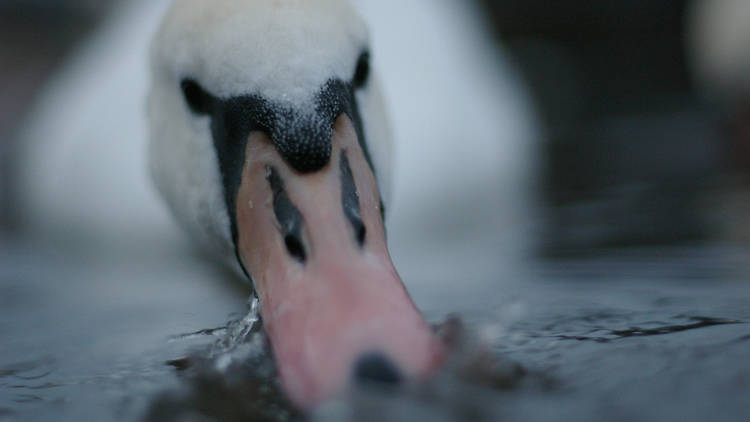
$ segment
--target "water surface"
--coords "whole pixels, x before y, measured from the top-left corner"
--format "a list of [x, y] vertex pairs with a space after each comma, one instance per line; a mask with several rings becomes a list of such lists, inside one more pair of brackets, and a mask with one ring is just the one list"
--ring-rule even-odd
[[[421, 416], [433, 420], [605, 420], [748, 420], [750, 404], [750, 285], [746, 277], [748, 249], [703, 246], [635, 249], [575, 259], [536, 259], [516, 278], [480, 279], [468, 272], [465, 280], [408, 283], [422, 310], [445, 332], [449, 314], [459, 318], [464, 329], [453, 329], [454, 350], [446, 367], [431, 382], [391, 391], [364, 388], [326, 406], [311, 418], [323, 420], [413, 420]], [[5, 243], [0, 262], [0, 420], [212, 420], [240, 420], [248, 418], [295, 419], [302, 417], [279, 394], [274, 369], [259, 331], [227, 342], [227, 337], [247, 313], [249, 289], [176, 240], [154, 240], [137, 245], [119, 244], [115, 255], [102, 246]]]

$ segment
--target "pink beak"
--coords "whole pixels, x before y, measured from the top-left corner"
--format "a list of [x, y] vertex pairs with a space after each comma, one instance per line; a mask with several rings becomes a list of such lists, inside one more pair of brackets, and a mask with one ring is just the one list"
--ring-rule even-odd
[[330, 162], [320, 171], [303, 175], [295, 172], [285, 163], [264, 134], [257, 132], [250, 134], [236, 207], [239, 257], [253, 278], [261, 304], [261, 313], [285, 391], [296, 405], [308, 409], [340, 393], [353, 381], [395, 382], [425, 377], [442, 360], [442, 346], [411, 300], [391, 261], [387, 248], [377, 186], [372, 172], [357, 141], [357, 136], [350, 120], [342, 115], [335, 123]]

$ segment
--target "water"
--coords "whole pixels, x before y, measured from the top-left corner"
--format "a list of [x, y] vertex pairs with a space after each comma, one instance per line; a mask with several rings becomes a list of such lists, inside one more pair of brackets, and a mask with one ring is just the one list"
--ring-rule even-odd
[[[467, 420], [736, 420], [748, 420], [750, 410], [750, 284], [747, 280], [748, 249], [712, 246], [618, 250], [596, 257], [569, 259], [535, 259], [526, 263], [526, 271], [516, 279], [480, 279], [470, 273], [462, 283], [435, 283], [427, 293], [416, 283], [409, 284], [420, 305], [452, 347], [447, 365], [431, 382], [391, 391], [372, 388], [353, 391], [306, 417], [316, 420]], [[83, 242], [65, 246], [24, 242], [4, 243], [0, 262], [0, 420], [244, 420], [248, 419], [295, 420], [302, 418], [281, 396], [272, 361], [248, 300], [250, 290], [175, 240], [146, 239], [141, 245], [119, 244], [115, 256], [101, 245], [92, 249]]]

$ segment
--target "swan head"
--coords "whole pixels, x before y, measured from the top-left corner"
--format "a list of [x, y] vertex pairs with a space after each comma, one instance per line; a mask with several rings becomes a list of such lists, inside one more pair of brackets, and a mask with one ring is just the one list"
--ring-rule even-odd
[[366, 27], [347, 0], [180, 0], [173, 3], [153, 41], [151, 55], [152, 84], [148, 102], [150, 126], [150, 167], [154, 182], [180, 224], [209, 250], [238, 264], [252, 282], [261, 302], [261, 313], [283, 385], [290, 399], [300, 407], [310, 408], [342, 391], [353, 380], [395, 381], [425, 376], [440, 361], [441, 347], [409, 297], [387, 253], [382, 210], [390, 175], [390, 136], [376, 78], [369, 64], [370, 51]]

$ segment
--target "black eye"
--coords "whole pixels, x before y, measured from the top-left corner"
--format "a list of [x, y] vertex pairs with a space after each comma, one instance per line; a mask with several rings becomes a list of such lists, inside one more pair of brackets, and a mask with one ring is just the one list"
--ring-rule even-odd
[[191, 79], [184, 79], [181, 83], [181, 87], [185, 100], [192, 111], [199, 114], [208, 114], [211, 110], [214, 99], [211, 95], [202, 88], [198, 83]]
[[370, 56], [369, 52], [365, 51], [360, 56], [358, 60], [352, 83], [355, 88], [359, 88], [364, 86], [367, 82], [370, 72]]

